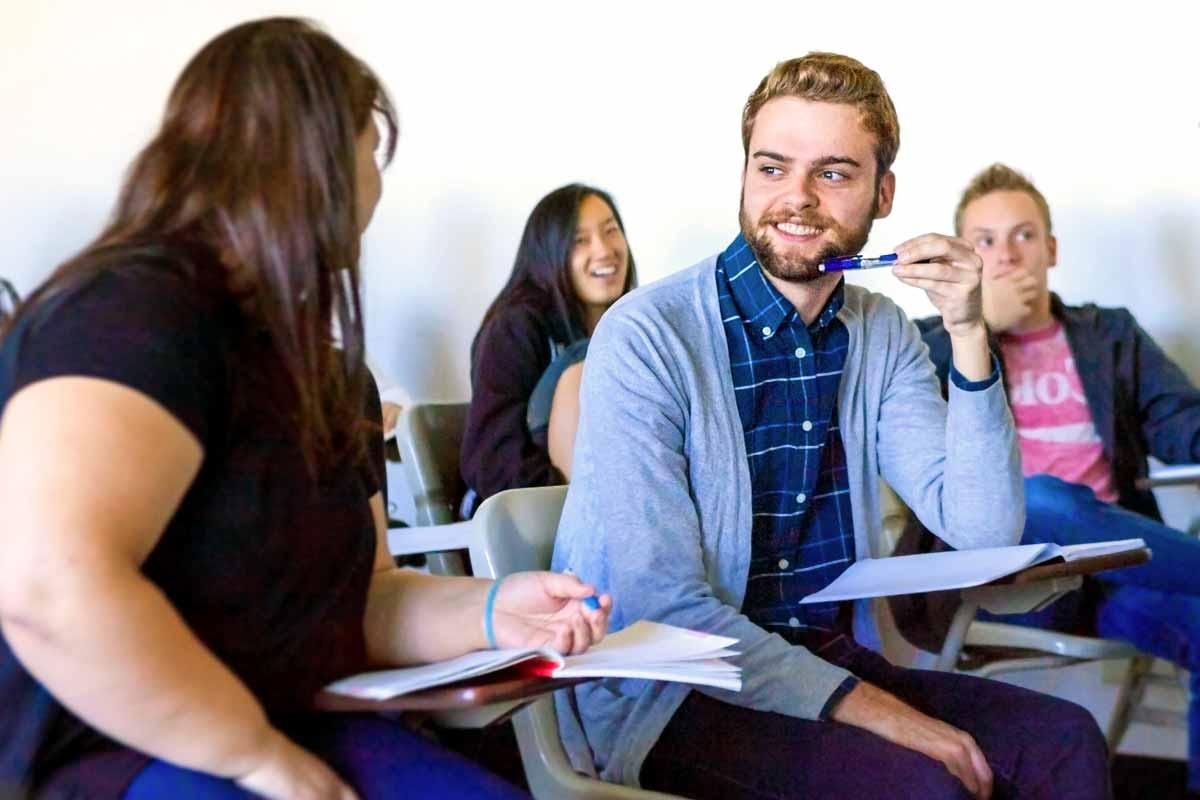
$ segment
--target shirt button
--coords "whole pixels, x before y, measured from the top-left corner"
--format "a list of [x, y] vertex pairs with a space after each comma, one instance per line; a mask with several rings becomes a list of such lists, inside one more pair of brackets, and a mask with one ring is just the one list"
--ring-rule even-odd
[[796, 496], [796, 502], [799, 504], [803, 504], [807, 498], [805, 493], [801, 493]]
[[788, 620], [788, 625], [794, 628], [799, 627], [800, 623], [797, 617], [793, 617]]
[[764, 326], [761, 330], [763, 336], [768, 337], [772, 335], [772, 328], [769, 326]]
[[798, 358], [804, 358], [807, 353], [804, 347], [798, 347], [795, 351], [795, 356]]
[[806, 432], [811, 431], [813, 427], [812, 422], [806, 419], [802, 424], [802, 429]]
[[780, 569], [786, 569], [789, 567], [789, 563], [787, 559], [779, 559], [778, 565]]

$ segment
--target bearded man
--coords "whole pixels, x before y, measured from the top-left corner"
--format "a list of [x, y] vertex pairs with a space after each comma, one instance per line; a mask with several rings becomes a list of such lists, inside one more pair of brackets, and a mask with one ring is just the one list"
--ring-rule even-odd
[[865, 604], [800, 605], [799, 600], [827, 585], [857, 559], [883, 556], [878, 480], [885, 479], [931, 531], [957, 549], [1015, 544], [1023, 524], [1022, 483], [1014, 427], [981, 313], [980, 259], [968, 242], [933, 233], [900, 243], [893, 272], [901, 281], [925, 290], [944, 321], [952, 352], [948, 403], [916, 328], [892, 301], [820, 270], [823, 261], [859, 252], [874, 220], [890, 213], [897, 181], [891, 169], [900, 141], [896, 112], [879, 76], [853, 59], [825, 52], [777, 64], [750, 96], [742, 116], [744, 163], [739, 234], [724, 252], [628, 295], [605, 314], [592, 339], [584, 373], [572, 480], [556, 543], [554, 568], [569, 569], [618, 597], [611, 628], [650, 619], [737, 638], [745, 686], [735, 692], [640, 680], [601, 680], [558, 693], [559, 727], [575, 768], [609, 780], [699, 798], [1102, 797], [1108, 792], [1105, 744], [1091, 715], [1076, 705], [1011, 686], [966, 676], [898, 669], [865, 645], [877, 641]]

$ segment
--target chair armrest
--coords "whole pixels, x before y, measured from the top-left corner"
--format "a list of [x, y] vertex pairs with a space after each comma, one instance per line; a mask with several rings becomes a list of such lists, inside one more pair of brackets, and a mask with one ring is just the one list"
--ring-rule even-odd
[[962, 590], [963, 600], [994, 614], [1021, 614], [1042, 609], [1066, 593], [1081, 588], [1083, 576], [1077, 575], [1055, 577], [1042, 581], [1001, 584], [991, 584]]
[[1132, 645], [1121, 641], [1080, 636], [1055, 631], [1010, 624], [977, 621], [970, 627], [965, 640], [965, 645], [979, 647], [998, 647], [1013, 648], [1051, 653], [1060, 656], [1085, 660], [1128, 658], [1137, 655], [1139, 651]]
[[1148, 561], [1152, 554], [1148, 547], [1135, 550], [1065, 562], [1040, 564], [990, 584], [963, 589], [960, 595], [962, 601], [955, 614], [934, 668], [945, 671], [953, 669], [978, 609], [982, 606], [996, 614], [1021, 613], [1043, 607], [1066, 592], [1079, 588], [1083, 575], [1092, 574], [1103, 570], [1137, 565]]
[[967, 588], [960, 591], [961, 602], [954, 615], [933, 668], [942, 671], [952, 671], [957, 663], [960, 652], [972, 629], [982, 623], [975, 622], [977, 611], [981, 606], [994, 613], [1003, 614], [1023, 613], [1043, 607], [1056, 600], [1065, 593], [1079, 588], [1083, 578], [1079, 574], [1055, 577], [1040, 581], [1019, 583], [993, 584]]
[[1185, 464], [1169, 466], [1153, 470], [1146, 477], [1137, 479], [1135, 483], [1137, 488], [1146, 490], [1155, 488], [1182, 485], [1193, 485], [1200, 486], [1200, 464]]

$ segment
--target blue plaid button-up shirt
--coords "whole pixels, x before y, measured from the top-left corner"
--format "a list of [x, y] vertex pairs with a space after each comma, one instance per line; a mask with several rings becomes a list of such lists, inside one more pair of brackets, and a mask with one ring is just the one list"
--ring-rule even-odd
[[855, 560], [854, 536], [844, 449], [838, 426], [837, 397], [850, 336], [844, 324], [836, 318], [844, 300], [844, 286], [840, 283], [817, 319], [807, 327], [792, 304], [769, 282], [744, 238], [740, 235], [718, 259], [716, 273], [719, 302], [729, 350], [733, 382], [744, 434], [752, 486], [752, 553], [743, 612], [757, 624], [793, 642], [815, 649], [841, 633], [850, 633], [849, 615], [839, 615], [839, 603], [800, 605], [798, 600], [825, 587]]

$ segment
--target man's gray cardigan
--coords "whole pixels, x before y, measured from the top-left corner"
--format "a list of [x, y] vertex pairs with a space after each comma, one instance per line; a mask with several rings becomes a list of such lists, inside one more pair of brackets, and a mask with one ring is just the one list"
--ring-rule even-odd
[[[629, 294], [605, 314], [591, 341], [581, 388], [581, 410], [570, 487], [555, 545], [554, 570], [570, 569], [615, 598], [611, 629], [616, 631], [642, 618], [737, 638], [744, 685], [740, 693], [697, 688], [725, 702], [813, 720], [849, 673], [751, 623], [741, 612], [751, 555], [751, 482], [717, 295], [714, 258]], [[1017, 441], [1002, 382], [973, 393], [952, 387], [947, 405], [917, 329], [889, 298], [848, 284], [839, 318], [850, 332], [849, 347], [838, 397], [838, 419], [847, 458], [857, 558], [883, 557], [878, 478], [883, 477], [931, 531], [957, 549], [1016, 544], [1023, 528], [1024, 502]], [[642, 762], [691, 688], [677, 683], [605, 679], [560, 692], [556, 698], [562, 738], [576, 770], [636, 787]], [[860, 638], [873, 627], [860, 602], [854, 622]]]

